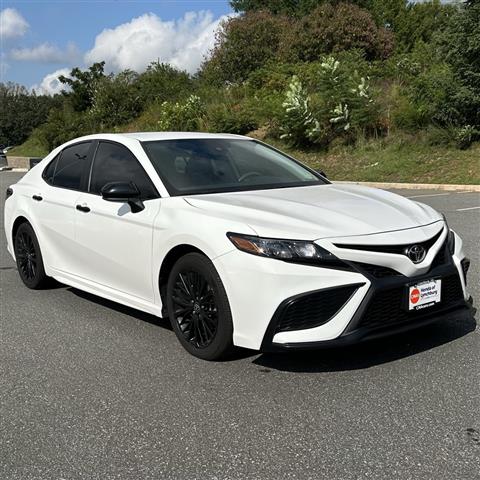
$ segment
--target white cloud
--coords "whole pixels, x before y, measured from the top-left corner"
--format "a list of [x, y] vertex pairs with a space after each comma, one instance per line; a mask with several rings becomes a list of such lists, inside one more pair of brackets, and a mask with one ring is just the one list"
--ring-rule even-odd
[[31, 87], [32, 92], [34, 90], [38, 94], [52, 95], [60, 93], [63, 90], [67, 90], [68, 88], [58, 80], [59, 76], [63, 75], [70, 78], [70, 69], [67, 68], [63, 68], [56, 71], [45, 76], [39, 85], [37, 84]]
[[62, 50], [56, 46], [47, 42], [31, 48], [12, 49], [9, 55], [13, 60], [22, 61], [44, 63], [71, 63], [80, 58], [80, 53], [77, 48], [73, 43], [69, 43], [66, 49]]
[[214, 45], [216, 31], [220, 22], [226, 18], [225, 16], [215, 20], [212, 13], [207, 11], [187, 12], [182, 19], [171, 21], [163, 21], [156, 15], [152, 13], [142, 15], [112, 29], [106, 29], [96, 37], [94, 47], [85, 54], [85, 64], [102, 61], [106, 61], [106, 70], [119, 71], [127, 68], [142, 72], [152, 60], [168, 63], [192, 73], [196, 71], [202, 62], [203, 58]]
[[10, 8], [6, 8], [0, 11], [0, 38], [10, 38], [22, 36], [25, 34], [29, 26], [27, 22], [23, 17], [16, 9]]

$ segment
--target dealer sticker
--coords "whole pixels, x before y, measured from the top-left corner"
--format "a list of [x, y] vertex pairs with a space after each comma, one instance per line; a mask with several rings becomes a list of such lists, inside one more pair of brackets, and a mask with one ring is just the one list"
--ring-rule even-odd
[[409, 287], [409, 310], [418, 310], [429, 307], [441, 301], [441, 279], [437, 280], [432, 280], [415, 285]]

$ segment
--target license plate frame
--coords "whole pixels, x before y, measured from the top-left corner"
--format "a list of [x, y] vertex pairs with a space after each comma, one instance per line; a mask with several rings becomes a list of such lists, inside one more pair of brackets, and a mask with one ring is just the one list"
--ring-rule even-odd
[[416, 312], [431, 308], [441, 303], [442, 299], [442, 278], [432, 278], [408, 284], [406, 290], [406, 309], [410, 312]]

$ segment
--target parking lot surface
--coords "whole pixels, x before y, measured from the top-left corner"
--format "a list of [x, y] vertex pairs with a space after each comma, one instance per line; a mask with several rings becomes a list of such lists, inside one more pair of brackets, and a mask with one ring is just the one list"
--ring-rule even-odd
[[[1, 171], [0, 300], [0, 479], [6, 479], [294, 479], [476, 479], [480, 478], [480, 336], [474, 319], [450, 320], [387, 339], [348, 348], [305, 353], [267, 354], [245, 351], [229, 362], [210, 363], [193, 358], [181, 348], [167, 322], [62, 285], [43, 291], [30, 291], [22, 284], [6, 248], [3, 229], [3, 191], [22, 174]], [[464, 238], [465, 248], [472, 261], [469, 288], [476, 301], [480, 302], [480, 194], [408, 190], [397, 192], [431, 205], [446, 214], [450, 226]]]

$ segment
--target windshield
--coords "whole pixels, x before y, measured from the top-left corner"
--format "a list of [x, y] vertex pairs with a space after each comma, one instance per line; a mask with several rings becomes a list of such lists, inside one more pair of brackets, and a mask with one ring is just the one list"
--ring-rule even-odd
[[328, 182], [314, 172], [274, 149], [254, 140], [206, 138], [208, 139], [188, 139], [149, 141], [142, 144], [154, 167], [171, 195], [181, 195], [276, 188], [324, 184]]

